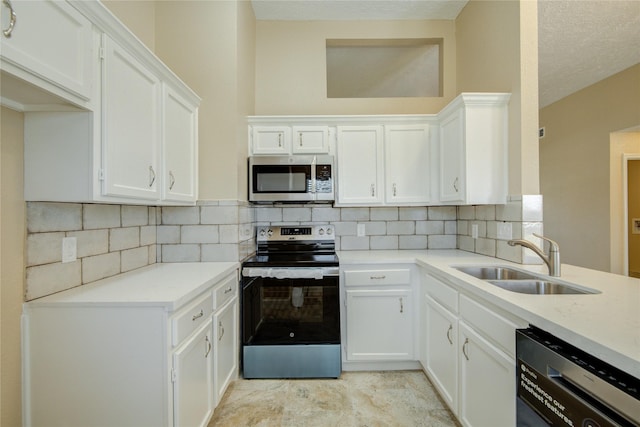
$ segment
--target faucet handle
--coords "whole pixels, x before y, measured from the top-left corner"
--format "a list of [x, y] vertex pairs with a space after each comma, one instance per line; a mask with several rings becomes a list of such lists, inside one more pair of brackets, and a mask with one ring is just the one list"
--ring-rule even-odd
[[548, 242], [550, 246], [549, 249], [550, 252], [557, 252], [559, 251], [559, 247], [558, 243], [553, 240], [533, 232], [533, 236], [537, 237], [543, 240]]

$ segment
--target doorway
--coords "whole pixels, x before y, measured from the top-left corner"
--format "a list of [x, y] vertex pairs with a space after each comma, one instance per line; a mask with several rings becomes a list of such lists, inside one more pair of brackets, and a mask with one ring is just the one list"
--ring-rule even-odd
[[626, 218], [627, 230], [626, 234], [627, 246], [627, 253], [628, 275], [632, 277], [640, 278], [640, 157], [630, 156], [625, 156], [626, 170]]

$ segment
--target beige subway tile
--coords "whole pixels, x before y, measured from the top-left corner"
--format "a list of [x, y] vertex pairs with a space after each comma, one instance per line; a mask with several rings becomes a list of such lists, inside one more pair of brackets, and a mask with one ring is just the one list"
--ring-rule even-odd
[[30, 267], [26, 268], [26, 286], [25, 299], [28, 301], [78, 286], [82, 284], [81, 277], [81, 261], [79, 260], [69, 263], [56, 263]]

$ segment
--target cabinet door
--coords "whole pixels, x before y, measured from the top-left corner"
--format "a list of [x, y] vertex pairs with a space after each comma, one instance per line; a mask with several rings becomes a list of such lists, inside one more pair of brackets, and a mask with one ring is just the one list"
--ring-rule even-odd
[[514, 426], [516, 422], [515, 410], [516, 406], [516, 384], [515, 361], [511, 358], [488, 342], [463, 322], [459, 323], [459, 345], [461, 350], [460, 361], [460, 404], [458, 417], [462, 425], [471, 427], [496, 426]]
[[253, 155], [268, 154], [289, 154], [291, 145], [291, 128], [287, 126], [252, 126], [252, 144], [251, 151]]
[[[2, 49], [0, 49], [0, 56], [10, 64], [53, 85], [69, 91], [85, 100], [90, 99], [91, 89], [92, 38], [92, 24], [82, 15], [66, 2], [46, 0], [29, 1], [25, 0], [13, 0], [11, 4], [16, 17], [15, 25], [8, 39], [2, 34]], [[8, 27], [10, 12], [6, 5], [2, 5], [3, 29]], [[33, 81], [30, 77], [18, 76]]]
[[455, 315], [450, 312], [430, 297], [425, 295], [426, 304], [424, 306], [426, 310], [425, 321], [426, 328], [425, 335], [425, 368], [431, 380], [437, 388], [441, 396], [454, 413], [457, 413], [458, 395], [458, 321]]
[[206, 426], [214, 409], [213, 391], [212, 360], [212, 327], [211, 318], [207, 323], [190, 339], [178, 348], [173, 354], [174, 396], [174, 426]]
[[399, 125], [397, 126], [385, 126], [384, 156], [385, 160], [385, 199], [388, 204], [421, 204], [430, 202], [431, 178], [431, 161], [428, 125]]
[[164, 164], [163, 199], [168, 201], [187, 202], [195, 202], [197, 198], [197, 171], [198, 107], [190, 103], [165, 84], [163, 89], [163, 160]]
[[465, 160], [464, 155], [464, 116], [462, 110], [458, 110], [443, 119], [440, 125], [440, 200], [449, 202], [454, 201], [464, 201], [464, 186], [465, 182], [464, 169]]
[[329, 133], [328, 126], [294, 126], [293, 128], [292, 149], [293, 153], [312, 153], [325, 154], [329, 152]]
[[411, 291], [407, 289], [381, 290], [356, 290], [346, 289], [346, 311], [347, 315], [346, 330], [346, 343], [347, 361], [413, 360], [413, 328]]
[[103, 139], [103, 195], [129, 197], [143, 199], [159, 199], [159, 158], [160, 83], [159, 79], [134, 57], [107, 36], [103, 35], [104, 55], [103, 66], [102, 107], [103, 121], [102, 125]]
[[216, 348], [214, 354], [214, 369], [215, 405], [219, 402], [223, 395], [227, 387], [237, 374], [239, 357], [238, 353], [239, 341], [239, 328], [238, 300], [235, 298], [214, 315], [214, 323]]
[[337, 158], [338, 164], [338, 191], [337, 202], [341, 204], [352, 204], [373, 205], [382, 203], [382, 188], [383, 182], [381, 177], [383, 168], [382, 126], [342, 126], [337, 129], [338, 135], [337, 148], [338, 154]]

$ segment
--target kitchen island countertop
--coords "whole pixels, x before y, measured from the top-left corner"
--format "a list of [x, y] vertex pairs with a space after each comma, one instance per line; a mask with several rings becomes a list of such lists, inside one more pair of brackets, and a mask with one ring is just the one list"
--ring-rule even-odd
[[456, 270], [451, 266], [474, 265], [503, 265], [531, 272], [537, 275], [548, 276], [547, 265], [524, 265], [459, 250], [382, 250], [378, 251], [339, 251], [341, 266], [352, 264], [389, 264], [400, 263], [417, 264], [439, 279], [443, 279], [454, 285], [461, 291], [482, 299], [513, 314], [534, 325], [551, 333], [640, 379], [640, 280], [624, 276], [563, 264], [560, 277], [552, 279], [600, 291], [596, 294], [562, 295], [528, 295], [505, 290]]

